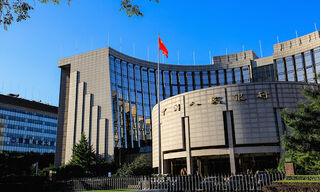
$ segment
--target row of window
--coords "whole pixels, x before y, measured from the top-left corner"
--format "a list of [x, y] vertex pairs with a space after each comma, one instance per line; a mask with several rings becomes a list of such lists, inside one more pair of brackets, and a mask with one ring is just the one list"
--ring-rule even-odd
[[22, 117], [10, 115], [1, 114], [0, 112], [0, 119], [11, 120], [16, 121], [29, 123], [43, 125], [53, 127], [57, 127], [57, 123], [48, 122], [34, 119], [24, 118], [26, 117]]
[[[122, 61], [110, 55], [109, 63], [112, 94], [113, 102], [113, 113], [114, 143], [116, 147], [140, 147], [149, 140], [151, 140], [151, 111], [153, 107], [157, 102], [157, 87], [158, 75], [157, 70], [143, 67]], [[213, 86], [237, 83], [245, 83], [250, 82], [250, 74], [248, 66], [238, 67], [239, 68], [217, 70], [213, 71], [195, 72], [160, 71], [159, 83], [160, 85], [160, 100], [185, 92]]]
[[34, 116], [42, 117], [50, 119], [57, 120], [57, 117], [53, 116], [51, 116], [47, 115], [34, 112], [26, 111], [18, 109], [5, 107], [1, 106], [0, 105], [0, 110], [4, 110], [12, 112], [24, 114]]
[[313, 83], [318, 82], [318, 81], [317, 77], [320, 72], [320, 47], [318, 47], [318, 48], [294, 55], [285, 57], [286, 58], [280, 58], [275, 60], [275, 63], [277, 75], [276, 74], [278, 82], [279, 81], [296, 81]]
[[[32, 132], [45, 133], [50, 134], [54, 134], [54, 135], [56, 134], [56, 130], [52, 130], [40, 128], [26, 126], [11, 124], [6, 124], [5, 128], [7, 128], [17, 130], [23, 130]], [[1, 129], [1, 125], [0, 127]]]

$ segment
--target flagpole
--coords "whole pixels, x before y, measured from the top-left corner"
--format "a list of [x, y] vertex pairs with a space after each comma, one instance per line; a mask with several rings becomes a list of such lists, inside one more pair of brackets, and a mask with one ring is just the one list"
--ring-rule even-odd
[[160, 123], [160, 89], [159, 85], [160, 75], [160, 52], [159, 47], [160, 49], [159, 44], [159, 33], [158, 35], [158, 64], [157, 68], [158, 73], [157, 86], [157, 95], [158, 111], [158, 144], [159, 156], [159, 160], [158, 173], [160, 176], [161, 172], [161, 163], [162, 165], [161, 158], [162, 160], [161, 155], [161, 140]]

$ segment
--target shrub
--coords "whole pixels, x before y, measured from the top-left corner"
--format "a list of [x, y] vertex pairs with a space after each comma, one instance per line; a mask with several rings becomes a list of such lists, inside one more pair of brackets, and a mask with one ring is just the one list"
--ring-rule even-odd
[[294, 192], [303, 191], [309, 191], [307, 192], [316, 191], [320, 191], [320, 185], [305, 185], [301, 184], [299, 185], [295, 185], [277, 184], [272, 184], [274, 185], [263, 186], [263, 191], [266, 192], [270, 192], [287, 191], [296, 191]]
[[320, 180], [281, 180], [279, 181], [275, 181], [272, 183], [277, 184], [293, 185], [320, 185]]
[[149, 175], [153, 173], [151, 162], [145, 155], [140, 155], [140, 156], [136, 158], [133, 162], [129, 164], [125, 164], [120, 168], [117, 171], [116, 175], [119, 176], [134, 176], [145, 175]]
[[56, 177], [59, 179], [66, 179], [78, 177], [82, 177], [86, 176], [86, 173], [83, 167], [78, 165], [68, 164], [67, 165], [63, 165], [58, 168], [57, 169], [57, 173]]
[[286, 180], [309, 180], [311, 181], [316, 180], [320, 180], [320, 175], [293, 175], [289, 176], [286, 176]]

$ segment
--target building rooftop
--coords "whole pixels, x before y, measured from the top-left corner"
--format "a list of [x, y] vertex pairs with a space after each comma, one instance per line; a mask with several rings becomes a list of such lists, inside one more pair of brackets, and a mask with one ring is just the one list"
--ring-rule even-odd
[[0, 94], [0, 103], [16, 106], [21, 107], [28, 108], [41, 111], [47, 112], [55, 114], [58, 114], [58, 107], [47, 104], [40, 101], [29, 100], [22, 98], [19, 97], [19, 94], [8, 94], [6, 95]]

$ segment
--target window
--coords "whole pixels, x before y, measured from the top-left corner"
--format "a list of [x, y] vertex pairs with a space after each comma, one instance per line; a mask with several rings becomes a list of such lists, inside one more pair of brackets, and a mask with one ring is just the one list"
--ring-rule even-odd
[[224, 70], [222, 69], [223, 70], [218, 70], [218, 75], [219, 85], [225, 85], [225, 79], [224, 74]]

